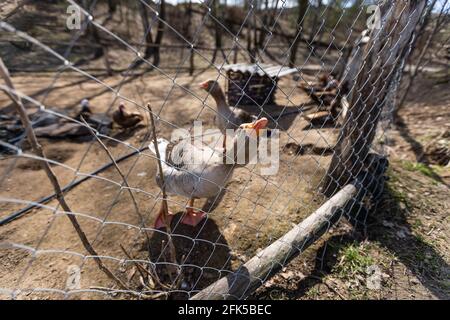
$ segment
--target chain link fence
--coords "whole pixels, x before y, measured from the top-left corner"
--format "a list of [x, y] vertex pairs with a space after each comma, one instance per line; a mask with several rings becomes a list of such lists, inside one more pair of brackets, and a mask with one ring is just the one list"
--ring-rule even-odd
[[[345, 219], [355, 227], [365, 229], [368, 215], [376, 209], [383, 193], [387, 165], [383, 143], [394, 111], [401, 75], [416, 44], [416, 32], [426, 17], [426, 1], [383, 1], [371, 5], [363, 1], [147, 1], [42, 1], [37, 4], [6, 2], [0, 29], [2, 72], [0, 163], [0, 253], [2, 260], [0, 287], [1, 299], [91, 299], [95, 298], [150, 299], [244, 299], [269, 281], [270, 277]], [[237, 161], [241, 149], [244, 160]]]

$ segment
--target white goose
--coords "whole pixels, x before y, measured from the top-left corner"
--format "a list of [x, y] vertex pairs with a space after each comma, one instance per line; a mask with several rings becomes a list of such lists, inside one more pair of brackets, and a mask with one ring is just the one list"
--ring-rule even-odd
[[[189, 199], [189, 204], [181, 222], [195, 227], [206, 215], [205, 211], [194, 211], [194, 200], [200, 198], [209, 198], [218, 195], [226, 185], [235, 167], [245, 165], [251, 160], [250, 150], [252, 140], [258, 142], [261, 130], [266, 128], [268, 121], [265, 117], [251, 123], [243, 123], [237, 129], [233, 138], [233, 143], [227, 144], [227, 148], [220, 150], [216, 150], [202, 144], [191, 143], [191, 139], [186, 139], [175, 142], [170, 142], [164, 139], [158, 139], [158, 147], [160, 155], [166, 190], [168, 194], [184, 196]], [[163, 207], [162, 205], [155, 223], [155, 228], [160, 228], [166, 226], [163, 222]], [[245, 160], [239, 163], [228, 159], [236, 160], [239, 154], [245, 154]], [[158, 173], [155, 180], [161, 189], [162, 183]], [[155, 155], [154, 145], [150, 144], [149, 148]], [[169, 221], [173, 214], [169, 212]]]
[[240, 109], [234, 108], [234, 110], [227, 104], [224, 93], [219, 84], [217, 80], [208, 80], [200, 84], [200, 88], [201, 88], [210, 93], [211, 97], [215, 100], [217, 109], [218, 115], [215, 116], [215, 124], [224, 136], [223, 143], [223, 147], [225, 147], [226, 141], [226, 129], [237, 129], [241, 124], [245, 123], [249, 123], [257, 120], [257, 117], [245, 111]]
[[227, 104], [224, 93], [219, 84], [217, 80], [208, 80], [200, 84], [201, 88], [210, 93], [211, 97], [215, 100], [217, 109], [219, 116], [216, 116], [215, 123], [222, 133], [225, 134], [226, 129], [236, 129], [242, 124], [251, 122], [257, 120], [257, 117], [243, 110], [235, 108], [234, 110]]

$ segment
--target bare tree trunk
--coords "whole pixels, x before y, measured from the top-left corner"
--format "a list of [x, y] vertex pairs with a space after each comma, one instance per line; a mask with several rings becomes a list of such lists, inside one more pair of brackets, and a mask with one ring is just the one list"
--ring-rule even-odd
[[332, 13], [333, 9], [336, 4], [337, 0], [331, 0], [327, 5], [327, 11], [324, 21], [325, 19], [325, 23], [322, 27], [318, 32], [318, 37], [317, 42], [321, 43], [323, 36], [326, 26], [326, 23], [329, 19]]
[[[256, 16], [259, 9], [259, 2], [258, 0], [254, 0], [253, 4], [254, 2], [255, 9], [253, 13], [253, 23], [252, 21], [253, 27], [253, 54], [255, 58], [259, 51], [259, 47], [258, 38], [259, 40], [258, 34], [258, 30]], [[264, 32], [263, 25], [262, 28], [261, 27], [260, 32]]]
[[165, 0], [161, 0], [160, 4], [159, 17], [157, 29], [157, 33], [154, 42], [151, 31], [151, 27], [149, 22], [148, 9], [147, 11], [148, 4], [147, 0], [141, 0], [144, 2], [139, 2], [139, 8], [145, 40], [146, 46], [143, 59], [137, 60], [132, 68], [136, 68], [145, 62], [143, 61], [153, 57], [153, 65], [158, 66], [160, 62], [160, 46], [163, 38], [164, 30], [165, 8]]
[[[265, 0], [264, 5], [264, 10], [262, 16], [262, 22], [265, 27], [268, 28], [270, 27], [270, 24], [268, 24], [269, 18], [269, 0]], [[266, 32], [265, 32], [262, 30], [260, 30], [258, 42], [258, 47], [261, 48], [264, 46], [264, 42], [266, 37]]]
[[165, 0], [161, 0], [160, 5], [159, 16], [157, 33], [155, 38], [155, 42], [156, 48], [155, 46], [154, 61], [154, 66], [158, 66], [160, 62], [160, 45], [161, 45], [164, 33], [164, 24], [163, 22], [165, 19], [166, 14], [165, 13], [166, 7]]
[[[190, 41], [194, 40], [191, 37], [192, 17], [192, 0], [190, 0], [188, 4], [187, 11], [187, 22], [185, 28], [185, 34], [189, 39]], [[191, 75], [192, 77], [195, 68], [194, 63], [194, 51], [191, 47], [190, 49], [189, 64], [189, 75]]]
[[[100, 38], [97, 31], [96, 27], [90, 22], [89, 22], [86, 28], [86, 33], [87, 37], [91, 38], [92, 43], [99, 44], [100, 44]], [[101, 45], [96, 47], [93, 57], [89, 59], [95, 60], [99, 58], [99, 57], [103, 56], [103, 48]], [[82, 4], [83, 4], [84, 9], [90, 12], [94, 9], [92, 0], [83, 0]]]
[[143, 58], [137, 61], [136, 62], [132, 68], [136, 68], [142, 64], [144, 63], [144, 59], [146, 60], [148, 59], [154, 54], [153, 39], [150, 27], [149, 19], [146, 0], [142, 0], [145, 2], [139, 2], [139, 9], [145, 41], [146, 46]]
[[105, 51], [101, 42], [100, 36], [99, 36], [97, 28], [91, 23], [90, 23], [88, 27], [88, 32], [92, 38], [92, 42], [98, 44], [97, 48], [95, 50], [92, 60], [95, 60], [103, 56], [105, 52]]
[[[428, 6], [427, 10], [424, 16], [424, 18], [417, 32], [416, 31], [417, 36], [416, 36], [412, 45], [412, 49], [414, 50], [416, 44], [419, 38], [420, 39], [423, 35], [424, 37], [424, 32], [428, 26], [429, 25], [432, 14], [437, 2], [437, 0], [433, 0]], [[443, 8], [446, 6], [444, 5], [441, 7]], [[409, 60], [411, 60], [411, 55]]]
[[[217, 52], [221, 51], [223, 55], [222, 42], [222, 31], [220, 26], [216, 21], [214, 25], [215, 42], [215, 46], [211, 63], [214, 63], [217, 57]], [[220, 1], [218, 0], [211, 0], [210, 5], [212, 13], [212, 15], [218, 19], [220, 15], [219, 9]]]
[[[407, 84], [403, 94], [401, 97], [399, 102], [394, 110], [394, 121], [397, 121], [399, 117], [399, 113], [402, 108], [403, 107], [408, 94], [413, 84], [415, 79], [420, 72], [423, 61], [428, 50], [436, 36], [439, 32], [440, 28], [445, 21], [447, 13], [444, 13], [445, 8], [448, 1], [447, 0], [442, 6], [439, 16], [435, 20], [435, 25], [432, 31], [428, 36], [428, 38], [418, 57], [416, 62], [410, 61], [410, 65], [411, 69], [407, 80]], [[429, 19], [437, 0], [434, 0], [430, 5], [427, 12], [422, 25], [417, 33], [418, 35], [422, 34], [429, 23]], [[417, 41], [418, 37], [416, 37], [413, 44], [412, 48], [414, 48]]]
[[[266, 9], [265, 15], [265, 19], [263, 22], [267, 27], [271, 29], [272, 34], [273, 36], [273, 31], [275, 28], [274, 23], [275, 25], [276, 20], [276, 16], [278, 12], [278, 10], [279, 0], [275, 0], [275, 6], [270, 11], [269, 7], [269, 2], [266, 0], [265, 5]], [[275, 61], [280, 64], [284, 63], [278, 60], [274, 55], [270, 53], [268, 48], [265, 48], [264, 54], [271, 59]], [[261, 30], [260, 37], [260, 41], [259, 39], [260, 45], [261, 47], [265, 46], [266, 33], [263, 33]]]
[[344, 126], [341, 130], [340, 134], [331, 163], [322, 186], [323, 193], [328, 196], [335, 194], [339, 189], [350, 181], [358, 179], [364, 168], [369, 151], [374, 138], [380, 114], [385, 104], [390, 90], [393, 90], [393, 81], [398, 74], [408, 51], [411, 37], [425, 7], [426, 0], [417, 0], [399, 1], [389, 0], [382, 8], [383, 16], [381, 30], [372, 30], [369, 41], [365, 49], [365, 57], [353, 90], [353, 96]]
[[279, 2], [281, 0], [276, 0], [275, 5], [270, 16], [269, 22], [269, 26], [273, 26], [273, 25], [275, 22], [275, 16], [277, 15]]
[[130, 30], [132, 30], [130, 22], [130, 11], [131, 11], [128, 5], [126, 5], [125, 8], [125, 14], [126, 30], [126, 34], [128, 38], [131, 38], [131, 35]]
[[116, 12], [117, 8], [117, 4], [116, 0], [108, 0], [108, 11], [110, 16], [111, 14], [111, 16]]
[[[411, 53], [408, 59], [409, 64], [411, 64], [414, 57], [413, 54], [416, 49], [417, 49], [416, 46], [419, 40], [419, 39], [423, 38], [427, 36], [425, 31], [429, 24], [432, 13], [437, 2], [437, 0], [432, 0], [432, 2], [428, 5], [426, 13], [425, 12], [423, 20], [421, 23], [418, 29], [415, 33], [416, 35], [411, 46]], [[406, 65], [405, 63], [404, 67], [404, 69]]]
[[[252, 25], [249, 20], [251, 19], [247, 19], [246, 27], [247, 47], [247, 53], [249, 57], [250, 62], [253, 63], [255, 62], [253, 53], [252, 52]], [[244, 9], [245, 11], [249, 11], [250, 10], [248, 5], [247, 0], [244, 4]]]
[[297, 26], [296, 33], [294, 36], [294, 42], [292, 43], [289, 60], [289, 64], [290, 68], [295, 66], [296, 57], [298, 49], [298, 47], [303, 31], [304, 18], [306, 14], [306, 12], [308, 8], [308, 0], [298, 0], [298, 9]]
[[320, 13], [322, 6], [322, 2], [321, 0], [317, 0], [317, 9], [314, 15], [314, 17], [310, 32], [309, 39], [310, 44], [313, 40], [316, 34], [319, 29], [319, 26], [317, 26]]
[[[96, 60], [103, 57], [106, 69], [108, 74], [112, 76], [112, 71], [110, 63], [107, 54], [107, 46], [103, 43], [99, 34], [96, 26], [91, 22], [89, 22], [86, 27], [85, 33], [88, 39], [90, 39], [91, 43], [95, 44], [94, 51], [92, 55], [88, 57], [80, 59], [73, 64], [77, 66], [90, 62], [88, 61]], [[96, 2], [89, 0], [83, 0], [83, 7], [89, 12], [93, 12]], [[104, 25], [108, 19], [106, 19], [102, 24]]]

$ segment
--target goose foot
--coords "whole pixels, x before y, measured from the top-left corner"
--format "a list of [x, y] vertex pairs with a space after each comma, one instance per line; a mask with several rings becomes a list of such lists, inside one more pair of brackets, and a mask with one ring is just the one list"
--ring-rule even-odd
[[[160, 212], [155, 222], [154, 227], [156, 229], [161, 229], [166, 227], [166, 223], [164, 221], [164, 212]], [[169, 226], [173, 218], [173, 213], [169, 211], [167, 216], [165, 217], [167, 223]]]
[[185, 212], [183, 219], [182, 217], [181, 223], [195, 227], [196, 226], [208, 215], [204, 212], [200, 211], [196, 211], [191, 208], [187, 208], [186, 213]]

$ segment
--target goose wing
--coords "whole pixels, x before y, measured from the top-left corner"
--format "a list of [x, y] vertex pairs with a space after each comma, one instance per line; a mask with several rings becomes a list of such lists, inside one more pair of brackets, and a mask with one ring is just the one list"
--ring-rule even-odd
[[[167, 140], [162, 138], [158, 138], [157, 141], [159, 151], [162, 164], [163, 170], [168, 169], [193, 173], [202, 172], [206, 168], [215, 166], [221, 164], [222, 160], [222, 156], [219, 151], [200, 143], [193, 142], [189, 139], [182, 139], [170, 142]], [[149, 149], [156, 155], [154, 144], [150, 144]]]
[[[166, 189], [168, 193], [181, 195], [188, 197], [197, 197], [201, 198], [216, 194], [220, 189], [221, 182], [226, 180], [224, 177], [221, 154], [209, 147], [201, 144], [192, 143], [190, 139], [185, 139], [173, 142], [162, 139], [158, 139], [158, 146], [160, 151], [161, 157]], [[161, 182], [158, 174], [156, 177], [157, 184], [161, 187]], [[151, 144], [150, 149], [154, 153], [154, 149]]]

